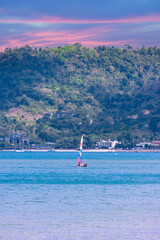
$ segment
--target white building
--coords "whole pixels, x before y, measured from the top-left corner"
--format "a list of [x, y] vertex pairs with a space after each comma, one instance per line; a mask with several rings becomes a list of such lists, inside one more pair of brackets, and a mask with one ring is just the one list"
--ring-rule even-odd
[[151, 144], [153, 147], [160, 147], [160, 141], [152, 141]]
[[110, 149], [114, 149], [116, 145], [118, 142], [119, 141], [113, 140], [115, 141], [111, 141], [110, 138], [108, 141], [104, 140], [99, 140], [101, 141], [97, 142], [97, 147], [100, 148]]
[[142, 142], [138, 144], [136, 144], [136, 147], [141, 148], [145, 148], [146, 146], [150, 146], [152, 144], [149, 142]]

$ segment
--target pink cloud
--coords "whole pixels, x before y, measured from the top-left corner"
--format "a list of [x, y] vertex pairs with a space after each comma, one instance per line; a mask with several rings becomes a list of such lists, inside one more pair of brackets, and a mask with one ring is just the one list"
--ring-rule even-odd
[[143, 23], [156, 22], [160, 22], [160, 15], [156, 14], [150, 14], [152, 15], [144, 16], [129, 18], [125, 18], [109, 20], [109, 19], [100, 20], [92, 19], [68, 19], [57, 17], [52, 17], [42, 16], [41, 18], [37, 19], [22, 19], [10, 18], [0, 19], [0, 23], [20, 24], [62, 24], [60, 23], [67, 24], [103, 24], [122, 23]]
[[[56, 39], [46, 38], [45, 40], [39, 39], [40, 40], [34, 39], [29, 40], [21, 39], [8, 39], [6, 43], [0, 46], [0, 51], [4, 51], [4, 49], [8, 47], [11, 48], [18, 47], [22, 47], [26, 45], [29, 45], [39, 47], [50, 47], [60, 45], [58, 44], [64, 45], [64, 43], [69, 44], [74, 44], [78, 41], [71, 38], [71, 39]], [[86, 46], [91, 47], [102, 45], [111, 46], [117, 46], [115, 45], [124, 46], [127, 42], [127, 44], [131, 44], [131, 42], [130, 40], [122, 41], [92, 41], [82, 40], [81, 43]], [[65, 42], [63, 41], [65, 40]]]
[[81, 19], [71, 19], [57, 18], [47, 17], [43, 16], [41, 20], [37, 20], [40, 21], [42, 21], [44, 23], [63, 23], [80, 24], [96, 24], [119, 23], [139, 23], [156, 22], [160, 22], [160, 15], [156, 14], [151, 14], [153, 15], [144, 16], [129, 18], [115, 19], [111, 20], [107, 19], [102, 20], [90, 19], [86, 20], [86, 19], [79, 20]]
[[101, 32], [114, 31], [114, 29], [110, 29], [100, 28], [96, 27], [98, 28], [89, 29], [79, 32], [71, 31], [58, 31], [60, 32], [55, 31], [39, 32], [27, 32], [20, 36], [14, 35], [3, 37], [3, 39], [0, 39], [5, 43], [0, 46], [0, 50], [2, 51], [7, 47], [11, 48], [25, 46], [23, 45], [28, 45], [40, 47], [48, 47], [67, 44], [73, 44], [77, 42], [81, 42], [84, 45], [88, 46], [107, 45], [122, 45], [126, 44], [126, 41], [102, 41], [94, 40]]
[[[52, 31], [37, 31], [27, 32], [20, 34], [15, 34], [15, 33], [8, 36], [3, 36], [1, 37], [1, 41], [0, 50], [2, 51], [6, 48], [10, 47], [8, 48], [20, 47], [26, 45], [28, 45], [40, 47], [50, 47], [60, 45], [69, 44], [73, 44], [76, 42], [80, 42], [84, 45], [89, 46], [107, 45], [108, 46], [123, 46], [127, 44], [135, 45], [133, 40], [120, 40], [118, 41], [108, 40], [108, 36], [111, 37], [111, 32], [114, 33], [118, 30], [114, 28], [110, 28], [110, 26], [106, 26], [98, 25], [96, 27], [88, 28], [90, 29], [80, 30], [74, 30]], [[98, 39], [102, 38], [103, 37], [104, 41]]]
[[96, 36], [100, 34], [108, 32], [112, 32], [116, 30], [112, 28], [102, 27], [96, 27], [85, 30], [80, 30], [79, 32], [75, 30], [56, 31], [49, 31], [35, 32], [23, 34], [31, 38], [39, 38], [43, 39], [47, 38], [56, 39], [54, 40], [58, 39], [69, 40], [74, 39], [72, 40], [85, 39], [91, 37]]

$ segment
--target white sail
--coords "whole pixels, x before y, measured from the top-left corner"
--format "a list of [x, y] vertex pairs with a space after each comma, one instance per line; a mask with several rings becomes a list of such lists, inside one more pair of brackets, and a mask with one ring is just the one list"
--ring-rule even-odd
[[82, 164], [82, 153], [83, 143], [83, 139], [84, 133], [81, 138], [80, 144], [80, 148], [78, 160], [78, 165], [81, 164]]
[[80, 144], [80, 148], [78, 160], [78, 166], [83, 167], [87, 167], [87, 165], [85, 162], [83, 165], [82, 160], [82, 153], [83, 145], [83, 141], [84, 133], [81, 138]]
[[80, 156], [82, 156], [82, 152], [83, 144], [83, 139], [84, 133], [81, 138], [80, 145], [80, 154], [81, 152]]

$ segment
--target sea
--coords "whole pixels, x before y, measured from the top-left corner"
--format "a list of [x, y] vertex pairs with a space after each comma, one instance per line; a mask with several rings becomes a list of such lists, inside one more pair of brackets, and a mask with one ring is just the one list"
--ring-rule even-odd
[[160, 153], [153, 152], [148, 153], [140, 152], [84, 152], [84, 160], [89, 164], [87, 168], [77, 167], [77, 162], [78, 152], [0, 152], [0, 240], [160, 240]]

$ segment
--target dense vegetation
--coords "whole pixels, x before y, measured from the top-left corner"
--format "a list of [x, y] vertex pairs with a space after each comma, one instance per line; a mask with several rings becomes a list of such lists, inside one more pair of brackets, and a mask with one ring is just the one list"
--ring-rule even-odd
[[12, 132], [19, 131], [23, 132], [30, 138], [32, 142], [42, 143], [43, 141], [56, 143], [56, 147], [77, 147], [79, 143], [80, 135], [85, 132], [85, 140], [86, 147], [92, 147], [98, 139], [116, 139], [126, 146], [130, 146], [139, 141], [146, 140], [159, 139], [160, 133], [160, 49], [155, 47], [137, 49], [127, 46], [123, 49], [113, 47], [110, 48], [103, 46], [92, 48], [83, 47], [78, 43], [74, 45], [62, 47], [41, 49], [32, 49], [29, 45], [22, 48], [8, 49], [0, 53], [0, 137], [8, 136]]

